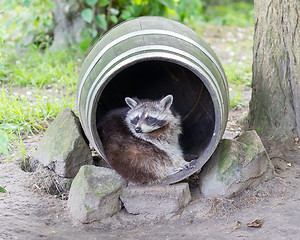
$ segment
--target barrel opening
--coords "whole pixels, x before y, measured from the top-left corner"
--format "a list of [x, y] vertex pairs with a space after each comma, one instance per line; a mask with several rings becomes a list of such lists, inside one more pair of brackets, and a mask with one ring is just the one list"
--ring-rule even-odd
[[205, 83], [206, 81], [203, 76], [198, 76], [186, 66], [174, 62], [158, 59], [137, 62], [121, 70], [115, 75], [110, 80], [101, 93], [97, 104], [96, 117], [95, 122], [98, 123], [107, 112], [113, 109], [126, 106], [124, 99], [126, 97], [137, 97], [141, 99], [159, 99], [168, 94], [172, 94], [174, 97], [173, 107], [182, 117], [183, 134], [180, 140], [181, 145], [185, 154], [186, 160], [190, 160], [198, 158], [208, 146], [213, 136], [215, 128], [215, 111], [213, 101], [209, 91]]

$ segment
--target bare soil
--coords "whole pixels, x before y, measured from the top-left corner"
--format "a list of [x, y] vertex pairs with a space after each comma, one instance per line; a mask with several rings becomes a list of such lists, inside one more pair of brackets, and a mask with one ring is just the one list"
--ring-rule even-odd
[[[198, 187], [191, 184], [192, 202], [178, 213], [173, 216], [161, 219], [148, 219], [147, 216], [133, 215], [127, 213], [125, 209], [115, 215], [100, 222], [94, 222], [90, 224], [81, 224], [71, 219], [66, 203], [66, 196], [49, 194], [51, 186], [45, 186], [46, 182], [53, 183], [53, 175], [48, 172], [41, 173], [24, 171], [24, 159], [20, 159], [17, 152], [12, 152], [11, 157], [15, 159], [7, 162], [4, 157], [0, 155], [0, 186], [6, 189], [8, 193], [0, 193], [0, 239], [109, 239], [191, 239], [300, 239], [300, 154], [299, 147], [296, 142], [289, 150], [281, 151], [277, 149], [269, 150], [270, 157], [275, 166], [276, 176], [271, 180], [260, 185], [254, 189], [249, 189], [233, 199], [211, 198], [204, 198], [199, 191]], [[251, 90], [246, 88], [243, 95], [245, 100], [244, 107], [231, 110], [227, 129], [224, 137], [233, 138], [241, 133], [242, 129], [240, 118], [247, 113]], [[26, 151], [30, 154], [38, 145], [41, 135], [24, 139]], [[208, 37], [213, 43], [221, 48], [224, 40], [218, 41]]]
[[[148, 219], [147, 216], [131, 215], [124, 209], [117, 214], [100, 222], [94, 222], [90, 224], [83, 224], [73, 221], [66, 206], [66, 200], [60, 200], [57, 196], [48, 194], [42, 190], [41, 180], [36, 178], [51, 178], [50, 174], [38, 176], [32, 172], [26, 172], [21, 169], [22, 162], [16, 160], [0, 164], [0, 184], [9, 192], [0, 194], [0, 239], [139, 239], [260, 239], [298, 239], [300, 232], [300, 156], [299, 151], [289, 151], [284, 154], [277, 155], [272, 157], [275, 163], [277, 172], [273, 179], [260, 185], [254, 189], [248, 189], [239, 196], [232, 199], [212, 198], [204, 198], [199, 192], [197, 186], [190, 186], [193, 198], [191, 203], [175, 215], [164, 219]], [[250, 227], [246, 224], [261, 218], [262, 224], [258, 227]], [[32, 147], [38, 144], [39, 137], [25, 142], [26, 146]]]

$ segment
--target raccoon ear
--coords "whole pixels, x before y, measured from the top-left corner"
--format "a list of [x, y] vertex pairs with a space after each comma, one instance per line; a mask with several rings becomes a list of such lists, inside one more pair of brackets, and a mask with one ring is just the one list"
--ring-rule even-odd
[[138, 104], [138, 102], [133, 99], [129, 97], [126, 97], [125, 100], [126, 104], [132, 109], [136, 107]]
[[169, 109], [171, 106], [173, 102], [173, 96], [171, 95], [167, 95], [167, 96], [163, 98], [160, 102], [160, 105], [166, 109]]

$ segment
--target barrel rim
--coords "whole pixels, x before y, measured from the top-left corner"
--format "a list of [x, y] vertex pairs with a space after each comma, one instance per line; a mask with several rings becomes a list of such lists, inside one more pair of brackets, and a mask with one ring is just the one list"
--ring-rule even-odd
[[[142, 33], [147, 34], [158, 34], [176, 37], [193, 45], [204, 53], [216, 67], [222, 77], [223, 83], [228, 90], [228, 85], [225, 73], [223, 68], [217, 56], [213, 56], [203, 47], [195, 41], [181, 34], [175, 33], [167, 30], [155, 29], [147, 29], [145, 30], [138, 30], [134, 32], [130, 32], [114, 40], [100, 51], [89, 66], [78, 85], [77, 90], [78, 88], [78, 97], [77, 106], [79, 106], [80, 99], [82, 86], [83, 86], [88, 76], [92, 70], [97, 64], [102, 55], [103, 55], [112, 47], [135, 36], [140, 36]], [[198, 38], [204, 41], [197, 33], [183, 24], [173, 21], [185, 27], [188, 31], [192, 31], [193, 33], [197, 34]], [[138, 20], [146, 17], [141, 17], [130, 20], [131, 21]], [[106, 34], [113, 34], [113, 29]], [[227, 91], [227, 98], [229, 98], [229, 94]], [[161, 18], [169, 20], [170, 19], [165, 18], [161, 17]], [[96, 43], [98, 44], [102, 38]], [[121, 23], [124, 24], [128, 21]], [[151, 18], [150, 16], [147, 17]]]
[[[85, 114], [88, 114], [89, 104], [88, 104], [91, 100], [95, 99], [95, 95], [98, 90], [98, 86], [103, 80], [103, 76], [117, 66], [114, 65], [120, 63], [128, 62], [130, 63], [129, 59], [133, 59], [134, 62], [137, 58], [145, 59], [144, 55], [148, 52], [153, 55], [153, 59], [155, 58], [159, 58], [163, 59], [163, 55], [167, 53], [173, 55], [175, 60], [177, 56], [178, 57], [185, 59], [192, 63], [193, 62], [197, 64], [203, 71], [203, 75], [208, 75], [207, 79], [210, 78], [212, 79], [211, 83], [213, 84], [217, 96], [222, 97], [222, 92], [220, 88], [214, 75], [206, 65], [198, 59], [192, 55], [184, 51], [162, 45], [153, 45], [149, 46], [144, 46], [131, 49], [128, 51], [123, 53], [117, 57], [103, 68], [94, 81], [91, 87], [91, 90], [87, 96], [86, 105], [84, 109], [86, 110]], [[224, 104], [220, 104], [222, 111], [222, 116], [226, 111]], [[158, 56], [154, 56], [154, 50]], [[222, 101], [222, 98], [218, 98], [218, 100]], [[105, 78], [104, 81], [108, 81]], [[132, 56], [130, 55], [135, 54]]]
[[[97, 121], [96, 116], [97, 107], [102, 93], [105, 88], [110, 81], [119, 73], [123, 71], [127, 68], [138, 63], [148, 61], [163, 60], [167, 62], [171, 62], [179, 65], [185, 68], [194, 73], [205, 86], [209, 92], [212, 97], [215, 92], [209, 83], [209, 80], [205, 76], [201, 74], [195, 69], [190, 66], [179, 61], [174, 60], [174, 58], [169, 58], [159, 57], [155, 59], [153, 58], [143, 58], [138, 60], [132, 61], [128, 64], [120, 68], [116, 67], [116, 71], [107, 78], [104, 84], [101, 85], [102, 88], [97, 91], [97, 95], [94, 100], [91, 109], [90, 116], [93, 116], [88, 120], [92, 124], [89, 127], [91, 131], [92, 137], [95, 141], [94, 146], [99, 154], [108, 162], [103, 148], [101, 139], [97, 131], [96, 124]], [[207, 162], [215, 150], [226, 128], [222, 128], [222, 117], [219, 111], [219, 107], [221, 103], [212, 98], [213, 106], [214, 104], [215, 119], [214, 130], [212, 134], [211, 138], [204, 151], [200, 154], [196, 160], [196, 163], [193, 169], [187, 170], [183, 170], [180, 172], [173, 175], [168, 176], [163, 182], [169, 184], [177, 182], [185, 179], [201, 169], [203, 165]], [[96, 144], [101, 144], [99, 146]]]

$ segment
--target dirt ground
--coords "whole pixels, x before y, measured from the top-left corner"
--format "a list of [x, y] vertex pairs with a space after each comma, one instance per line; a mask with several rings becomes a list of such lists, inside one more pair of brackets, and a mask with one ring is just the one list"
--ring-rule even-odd
[[[22, 163], [18, 158], [18, 152], [11, 153], [15, 160], [7, 162], [0, 155], [0, 186], [6, 189], [8, 193], [0, 193], [0, 239], [87, 239], [141, 239], [145, 240], [164, 239], [268, 239], [300, 239], [300, 152], [298, 146], [291, 146], [291, 150], [283, 152], [272, 149], [269, 153], [276, 169], [276, 174], [273, 179], [260, 185], [254, 189], [249, 189], [233, 199], [205, 198], [200, 194], [197, 187], [191, 185], [192, 202], [178, 213], [167, 219], [149, 219], [143, 216], [128, 214], [125, 209], [112, 217], [99, 222], [94, 222], [90, 224], [81, 224], [72, 220], [69, 214], [66, 200], [60, 200], [57, 196], [48, 194], [41, 190], [41, 186], [37, 178], [41, 177], [36, 173], [23, 171], [20, 167]], [[250, 89], [245, 88], [243, 95], [245, 102], [243, 107], [231, 110], [228, 125], [224, 137], [233, 138], [240, 133], [242, 128], [238, 120], [247, 112], [251, 93]], [[42, 136], [35, 136], [23, 140], [28, 154], [37, 147]], [[219, 48], [227, 42], [214, 40], [214, 36], [208, 34], [208, 38]], [[228, 57], [226, 53], [216, 53], [220, 56]]]
[[[134, 239], [271, 239], [298, 239], [300, 232], [300, 156], [299, 151], [289, 151], [284, 154], [273, 155], [273, 159], [281, 160], [276, 166], [277, 172], [273, 179], [260, 185], [254, 189], [249, 189], [234, 199], [206, 198], [200, 195], [197, 187], [191, 187], [193, 199], [191, 203], [175, 215], [166, 219], [149, 219], [143, 216], [128, 214], [125, 209], [112, 217], [99, 222], [95, 222], [91, 224], [81, 224], [72, 220], [66, 205], [67, 201], [59, 199], [55, 196], [48, 194], [41, 190], [35, 173], [25, 172], [20, 168], [21, 162], [16, 160], [0, 164], [0, 184], [9, 192], [0, 194], [0, 239]], [[30, 148], [35, 147], [41, 136], [32, 139], [27, 139], [25, 145]], [[251, 227], [246, 225], [257, 219], [261, 219], [262, 223], [260, 227]]]

